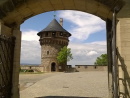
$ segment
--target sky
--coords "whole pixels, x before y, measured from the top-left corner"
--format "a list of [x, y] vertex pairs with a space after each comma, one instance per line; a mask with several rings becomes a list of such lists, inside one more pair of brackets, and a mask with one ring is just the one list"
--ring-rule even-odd
[[102, 54], [106, 53], [107, 49], [106, 48], [106, 25], [105, 21], [104, 21], [98, 17], [84, 12], [67, 10], [63, 10], [59, 11], [53, 11], [40, 14], [35, 16], [28, 19], [22, 24], [20, 28], [22, 32], [21, 54], [21, 64], [40, 64], [41, 62], [41, 47], [39, 43], [39, 38], [37, 35], [38, 32], [42, 30], [54, 19], [54, 15], [56, 15], [56, 18], [58, 22], [60, 18], [63, 18], [63, 28], [70, 32], [72, 35], [69, 39], [70, 41], [68, 47], [69, 48], [71, 48], [71, 51], [74, 59], [66, 63], [69, 65], [93, 65], [96, 60], [96, 58]]

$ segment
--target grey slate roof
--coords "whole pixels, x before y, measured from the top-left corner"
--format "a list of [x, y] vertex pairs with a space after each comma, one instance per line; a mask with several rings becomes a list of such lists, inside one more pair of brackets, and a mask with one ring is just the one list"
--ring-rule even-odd
[[67, 33], [69, 33], [71, 37], [71, 34], [66, 30], [58, 23], [56, 19], [53, 19], [48, 26], [37, 34], [38, 35], [40, 35], [40, 33], [48, 32], [52, 32], [55, 31], [53, 32], [57, 31]]

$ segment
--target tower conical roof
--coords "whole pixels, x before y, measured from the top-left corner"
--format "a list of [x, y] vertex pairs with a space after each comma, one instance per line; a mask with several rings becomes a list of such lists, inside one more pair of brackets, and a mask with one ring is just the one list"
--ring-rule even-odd
[[49, 32], [53, 32], [57, 31], [67, 33], [69, 33], [71, 37], [71, 34], [66, 30], [58, 23], [56, 19], [53, 19], [48, 26], [37, 34], [38, 35], [40, 35], [40, 33]]

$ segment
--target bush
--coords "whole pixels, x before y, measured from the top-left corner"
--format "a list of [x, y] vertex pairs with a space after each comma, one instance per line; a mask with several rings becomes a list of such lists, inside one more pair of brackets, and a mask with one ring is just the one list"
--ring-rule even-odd
[[34, 72], [34, 70], [30, 69], [21, 69], [20, 72]]

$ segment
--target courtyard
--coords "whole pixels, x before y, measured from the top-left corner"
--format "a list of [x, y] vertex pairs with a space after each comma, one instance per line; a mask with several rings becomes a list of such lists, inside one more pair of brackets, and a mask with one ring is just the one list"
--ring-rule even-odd
[[53, 73], [35, 74], [20, 74], [20, 79], [19, 85], [20, 83], [20, 98], [108, 98], [108, 78], [107, 71], [90, 71], [86, 72], [75, 72], [71, 73], [57, 72]]

